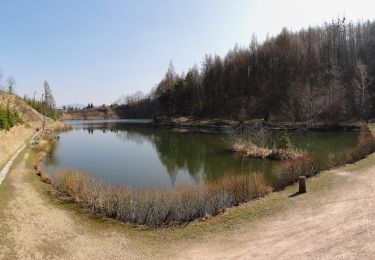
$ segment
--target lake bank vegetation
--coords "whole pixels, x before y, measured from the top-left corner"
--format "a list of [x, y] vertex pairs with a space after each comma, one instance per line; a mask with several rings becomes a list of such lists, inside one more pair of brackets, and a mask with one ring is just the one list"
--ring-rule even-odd
[[162, 127], [184, 128], [201, 129], [212, 129], [226, 132], [234, 128], [239, 127], [246, 126], [250, 127], [257, 123], [261, 122], [264, 127], [275, 130], [292, 131], [322, 130], [356, 130], [364, 123], [360, 121], [344, 122], [338, 122], [330, 124], [326, 122], [320, 122], [302, 121], [298, 122], [292, 121], [267, 121], [263, 119], [248, 119], [244, 120], [234, 119], [212, 118], [204, 117], [200, 118], [195, 116], [155, 116], [151, 126]]
[[[34, 147], [43, 151], [34, 163], [36, 171], [43, 181], [52, 185], [59, 191], [66, 195], [73, 201], [97, 214], [125, 222], [153, 227], [171, 226], [184, 224], [198, 219], [202, 219], [222, 213], [226, 209], [265, 196], [271, 192], [281, 190], [297, 181], [299, 176], [311, 177], [324, 170], [354, 162], [363, 158], [375, 151], [375, 139], [368, 127], [364, 125], [360, 131], [358, 142], [355, 147], [332, 155], [325, 159], [311, 156], [307, 154], [292, 160], [287, 160], [273, 169], [272, 178], [268, 179], [262, 174], [245, 172], [245, 174], [224, 177], [216, 181], [210, 181], [197, 185], [185, 185], [177, 186], [171, 189], [153, 189], [145, 190], [113, 185], [97, 179], [93, 176], [76, 170], [67, 169], [61, 171], [51, 178], [43, 168], [41, 161], [57, 144], [57, 140], [49, 137], [44, 142], [43, 148]], [[284, 146], [289, 145], [286, 140]]]
[[96, 213], [122, 221], [132, 223], [154, 227], [180, 225], [194, 220], [216, 215], [224, 211], [226, 208], [236, 206], [242, 203], [264, 196], [272, 191], [272, 188], [267, 184], [262, 175], [257, 174], [234, 176], [224, 178], [216, 182], [211, 182], [196, 186], [189, 185], [176, 187], [170, 190], [154, 190], [142, 191], [124, 187], [118, 187], [96, 179], [84, 173], [72, 170], [62, 170], [53, 185], [59, 190], [67, 194], [76, 202]]
[[228, 131], [227, 132], [230, 141], [230, 150], [247, 157], [264, 159], [287, 160], [296, 159], [306, 155], [306, 152], [295, 148], [292, 143], [287, 132], [283, 130], [283, 132], [264, 127], [261, 122], [259, 122], [252, 125], [243, 125], [240, 127], [233, 128]]
[[43, 132], [37, 137], [37, 141], [33, 140], [32, 145], [32, 150], [35, 155], [33, 161], [33, 166], [35, 170], [37, 175], [41, 178], [42, 181], [49, 184], [53, 183], [52, 179], [45, 169], [44, 169], [42, 161], [45, 159], [47, 160], [51, 158], [58, 145], [58, 141], [59, 139], [58, 134], [62, 132], [66, 132], [71, 130], [72, 128], [71, 126], [60, 124], [56, 124], [58, 125], [54, 125], [52, 129], [49, 129]]
[[367, 125], [361, 126], [361, 129], [357, 145], [353, 148], [346, 149], [340, 152], [330, 155], [329, 158], [324, 159], [308, 155], [294, 160], [285, 161], [283, 164], [274, 169], [274, 179], [271, 184], [275, 190], [281, 190], [287, 186], [297, 182], [299, 176], [305, 176], [308, 178], [313, 176], [322, 171], [348, 164], [350, 164], [365, 158], [370, 154], [375, 152], [375, 138], [372, 132]]

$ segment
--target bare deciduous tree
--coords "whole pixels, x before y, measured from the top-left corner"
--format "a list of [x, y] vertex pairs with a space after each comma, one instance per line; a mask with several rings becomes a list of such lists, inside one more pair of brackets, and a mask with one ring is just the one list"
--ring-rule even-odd
[[10, 94], [14, 94], [14, 87], [16, 83], [15, 78], [13, 76], [9, 76], [7, 80], [8, 89], [8, 93]]
[[215, 55], [206, 55], [199, 70], [195, 65], [186, 75], [177, 75], [171, 62], [164, 77], [157, 86], [151, 98], [157, 102], [158, 113], [169, 116], [193, 115], [203, 117], [223, 117], [241, 120], [252, 119], [304, 122], [346, 122], [370, 116], [375, 117], [375, 21], [353, 23], [341, 18], [316, 27], [311, 27], [297, 31], [292, 31], [285, 28], [277, 36], [269, 37], [260, 44], [253, 35], [250, 45], [245, 48], [237, 45], [223, 57]]
[[46, 105], [50, 108], [55, 108], [55, 102], [54, 97], [51, 90], [50, 86], [47, 81], [44, 81], [43, 85], [44, 91], [44, 96]]

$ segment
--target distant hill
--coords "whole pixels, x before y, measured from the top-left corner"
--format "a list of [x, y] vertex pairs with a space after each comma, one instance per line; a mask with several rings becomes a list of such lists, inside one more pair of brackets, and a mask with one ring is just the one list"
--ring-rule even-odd
[[64, 107], [66, 108], [81, 109], [86, 108], [87, 106], [87, 105], [76, 103], [74, 104], [63, 105], [56, 108], [59, 109], [63, 109]]
[[82, 109], [78, 109], [60, 110], [59, 113], [59, 117], [63, 120], [82, 120], [107, 119], [115, 119], [120, 118], [120, 117], [113, 108], [84, 108]]
[[77, 109], [59, 110], [59, 115], [60, 119], [65, 120], [72, 120], [87, 119], [91, 120], [96, 119], [145, 119], [154, 118], [156, 109], [152, 106], [139, 106], [135, 105], [128, 105], [105, 107], [100, 107]]

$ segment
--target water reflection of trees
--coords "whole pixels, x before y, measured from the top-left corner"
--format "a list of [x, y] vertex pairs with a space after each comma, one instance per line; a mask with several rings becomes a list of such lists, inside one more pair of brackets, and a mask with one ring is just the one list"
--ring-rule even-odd
[[149, 142], [155, 149], [161, 162], [165, 168], [173, 185], [175, 183], [179, 171], [186, 171], [195, 182], [199, 182], [203, 179], [214, 180], [224, 175], [246, 172], [250, 172], [269, 171], [272, 163], [256, 160], [245, 160], [244, 164], [240, 158], [232, 156], [226, 149], [226, 141], [223, 135], [219, 134], [214, 134], [186, 132], [181, 133], [172, 130], [117, 123], [112, 122], [103, 124], [86, 126], [82, 127], [92, 135], [95, 131], [106, 131], [115, 133], [118, 138], [125, 142], [134, 142], [138, 144]]
[[[144, 144], [150, 144], [155, 150], [159, 159], [170, 179], [172, 186], [176, 182], [178, 174], [182, 172], [187, 172], [195, 182], [199, 182], [203, 180], [215, 180], [225, 175], [229, 175], [256, 172], [260, 172], [264, 173], [271, 178], [271, 174], [272, 168], [279, 162], [253, 159], [243, 159], [234, 155], [226, 150], [226, 139], [222, 134], [194, 132], [188, 131], [175, 131], [170, 129], [149, 127], [116, 122], [99, 122], [101, 123], [87, 124], [75, 127], [81, 129], [92, 135], [96, 132], [109, 132], [113, 134], [125, 143], [133, 142], [139, 145]], [[327, 141], [327, 133], [316, 132], [312, 133], [293, 133], [291, 136], [293, 143], [308, 151], [326, 156], [326, 152], [348, 146], [348, 136], [335, 134], [329, 135], [329, 144]], [[357, 142], [355, 133], [353, 136], [353, 143]], [[52, 158], [48, 163], [54, 163]]]
[[109, 132], [114, 133], [115, 133], [118, 138], [124, 141], [132, 141], [137, 143], [138, 144], [142, 144], [144, 139], [144, 134], [142, 134], [135, 130], [139, 128], [140, 129], [145, 127], [137, 127], [129, 125], [127, 125], [119, 123], [112, 122], [110, 123], [95, 124], [89, 125], [85, 125], [80, 128], [86, 131], [90, 134], [93, 135], [95, 131], [99, 131], [103, 133]]
[[139, 145], [144, 143], [145, 136], [139, 133], [140, 132], [130, 131], [120, 131], [116, 132], [117, 137], [122, 140], [126, 142], [127, 141], [131, 141], [136, 143]]
[[54, 153], [53, 154], [49, 154], [44, 158], [43, 162], [47, 167], [50, 166], [56, 166], [60, 164], [60, 160], [59, 162], [57, 155], [56, 157]]
[[168, 173], [170, 176], [172, 183], [175, 183], [177, 176], [178, 170], [186, 170], [189, 174], [194, 180], [198, 181], [203, 177], [199, 176], [199, 172], [202, 175], [205, 173], [204, 168], [204, 152], [206, 147], [203, 143], [199, 144], [196, 140], [191, 140], [191, 136], [185, 133], [183, 134], [178, 134], [170, 132], [163, 131], [158, 134], [154, 136], [153, 140], [152, 140], [158, 154], [160, 160], [166, 168]]

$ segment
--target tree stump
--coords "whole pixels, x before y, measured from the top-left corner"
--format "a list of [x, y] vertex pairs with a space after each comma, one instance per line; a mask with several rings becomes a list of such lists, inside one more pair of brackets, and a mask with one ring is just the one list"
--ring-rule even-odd
[[299, 193], [306, 193], [306, 177], [304, 176], [300, 176], [298, 177], [299, 189]]

